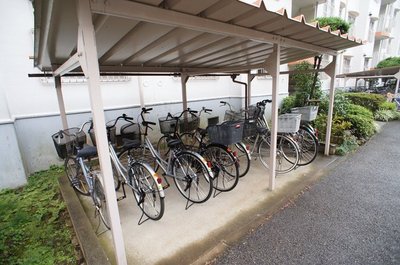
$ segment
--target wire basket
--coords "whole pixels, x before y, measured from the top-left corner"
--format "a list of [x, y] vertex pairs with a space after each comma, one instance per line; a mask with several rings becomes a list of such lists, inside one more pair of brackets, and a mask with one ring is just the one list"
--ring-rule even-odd
[[177, 118], [163, 117], [164, 118], [159, 118], [159, 120], [160, 132], [163, 134], [172, 134], [176, 132], [178, 123], [178, 119]]
[[237, 112], [229, 110], [226, 110], [225, 113], [224, 120], [227, 121], [232, 121], [243, 120], [244, 118], [243, 112]]
[[138, 124], [132, 123], [128, 123], [123, 125], [122, 125], [120, 129], [120, 134], [118, 135], [117, 133], [116, 138], [116, 144], [119, 146], [123, 144], [123, 139], [135, 140], [139, 140], [137, 141], [141, 142], [141, 136], [140, 125]]
[[250, 119], [257, 119], [259, 116], [260, 110], [257, 106], [253, 105], [250, 105], [247, 110], [247, 118]]
[[190, 116], [192, 117], [182, 118], [180, 119], [178, 125], [179, 123], [179, 129], [180, 133], [190, 132], [194, 131], [199, 127], [200, 123], [200, 117], [194, 116]]
[[312, 121], [316, 119], [318, 112], [318, 106], [307, 106], [303, 107], [291, 108], [291, 113], [301, 114], [301, 120], [306, 121]]
[[257, 124], [256, 119], [246, 119], [244, 123], [243, 136], [243, 138], [247, 138], [253, 136], [255, 136], [257, 133]]
[[76, 147], [82, 148], [83, 146], [86, 142], [86, 135], [83, 131], [79, 131], [79, 128], [71, 128], [64, 130], [61, 134], [58, 132], [52, 135], [53, 142], [58, 155], [61, 159], [65, 159], [67, 156], [76, 154]]
[[225, 145], [228, 145], [240, 142], [242, 139], [243, 134], [244, 122], [242, 121], [227, 121], [219, 125], [210, 126], [207, 128], [207, 132], [210, 140], [213, 143], [217, 143]]
[[[107, 129], [107, 138], [112, 144], [116, 144], [116, 129], [114, 126], [113, 128]], [[94, 128], [90, 128], [88, 132], [89, 134], [89, 136], [92, 142], [93, 146], [97, 146], [95, 135], [95, 133]]]
[[278, 126], [277, 131], [281, 133], [293, 133], [298, 131], [300, 126], [301, 116], [301, 114], [283, 114], [278, 116]]

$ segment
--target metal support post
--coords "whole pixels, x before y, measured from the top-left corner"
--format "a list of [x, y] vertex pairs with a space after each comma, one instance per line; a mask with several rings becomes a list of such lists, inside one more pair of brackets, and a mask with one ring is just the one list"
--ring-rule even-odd
[[78, 54], [81, 54], [79, 60], [85, 75], [88, 80], [90, 101], [94, 124], [94, 129], [96, 133], [96, 139], [100, 166], [104, 187], [108, 209], [111, 220], [111, 231], [113, 239], [116, 260], [118, 265], [126, 265], [127, 263], [121, 225], [113, 179], [113, 175], [109, 153], [103, 105], [100, 84], [100, 77], [97, 50], [96, 45], [95, 32], [92, 20], [92, 14], [90, 8], [90, 0], [77, 0], [77, 5], [78, 19], [80, 32], [78, 32]]
[[271, 136], [270, 159], [270, 168], [269, 166], [270, 173], [269, 186], [269, 190], [275, 190], [276, 165], [277, 140], [278, 111], [278, 98], [280, 71], [280, 45], [274, 43], [274, 52], [269, 56], [268, 60], [265, 65], [265, 69], [272, 77], [273, 82], [272, 83], [272, 117]]
[[138, 83], [139, 95], [140, 105], [142, 109], [145, 106], [144, 101], [144, 94], [143, 92], [142, 77], [140, 76], [137, 77]]
[[65, 106], [63, 98], [61, 81], [61, 77], [59, 76], [55, 76], [54, 78], [56, 91], [57, 95], [58, 102], [62, 124], [64, 130], [68, 128], [68, 124], [66, 116]]
[[329, 155], [330, 144], [331, 134], [332, 125], [333, 109], [334, 105], [335, 89], [336, 66], [337, 62], [336, 60], [336, 56], [333, 56], [333, 61], [325, 68], [326, 74], [330, 76], [331, 77], [330, 86], [329, 101], [329, 105], [327, 121], [327, 125], [325, 143], [325, 149], [324, 153], [325, 155]]

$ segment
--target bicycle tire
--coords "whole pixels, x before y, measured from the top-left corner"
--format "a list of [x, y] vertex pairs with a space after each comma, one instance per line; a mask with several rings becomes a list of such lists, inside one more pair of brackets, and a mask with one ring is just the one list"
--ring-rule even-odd
[[98, 175], [94, 175], [93, 178], [93, 189], [92, 198], [96, 209], [100, 217], [100, 218], [107, 229], [110, 229], [110, 223], [111, 225], [110, 218], [106, 197], [105, 195], [103, 186], [100, 180], [97, 176]]
[[[298, 163], [299, 157], [299, 152], [298, 147], [294, 140], [284, 135], [277, 135], [277, 140], [276, 163], [276, 167], [275, 172], [278, 174], [282, 174], [287, 173], [295, 169]], [[269, 168], [270, 150], [270, 136], [262, 136], [262, 137], [258, 146], [258, 151], [260, 160], [265, 167]]]
[[180, 135], [180, 138], [185, 147], [185, 149], [193, 151], [195, 151], [199, 150], [200, 146], [200, 142], [196, 136], [196, 134], [187, 132]]
[[178, 153], [172, 162], [173, 178], [176, 186], [179, 192], [188, 200], [194, 203], [202, 203], [206, 201], [210, 198], [212, 192], [213, 186], [211, 177], [205, 162], [192, 153], [187, 151], [183, 151]]
[[128, 169], [129, 167], [129, 163], [128, 154], [129, 156], [130, 154], [133, 159], [133, 160], [143, 162], [149, 164], [152, 168], [156, 168], [156, 161], [154, 157], [152, 155], [150, 151], [147, 147], [141, 146], [142, 147], [138, 147], [125, 150], [118, 154], [118, 157], [123, 166]]
[[233, 144], [228, 147], [232, 150], [232, 151], [236, 157], [239, 167], [239, 178], [243, 177], [249, 172], [251, 160], [250, 153], [248, 152], [245, 144], [241, 142], [238, 143], [234, 144]]
[[239, 179], [239, 168], [237, 160], [228, 147], [223, 145], [215, 144], [209, 144], [201, 154], [211, 166], [211, 170], [214, 176], [213, 181], [213, 187], [217, 190], [223, 192], [231, 191], [233, 189], [237, 186]]
[[158, 140], [157, 144], [156, 149], [159, 153], [160, 154], [162, 159], [166, 160], [168, 157], [170, 149], [168, 146], [168, 137], [164, 135]]
[[300, 127], [299, 131], [295, 133], [293, 138], [294, 138], [297, 143], [298, 144], [300, 153], [298, 165], [300, 166], [304, 166], [309, 164], [314, 161], [317, 155], [318, 141], [314, 134], [309, 131], [306, 129]]
[[130, 184], [134, 187], [132, 190], [137, 204], [143, 213], [150, 219], [154, 220], [158, 220], [162, 218], [165, 209], [164, 196], [161, 184], [158, 184], [155, 178], [155, 172], [151, 167], [140, 162], [134, 162], [129, 169], [129, 178]]
[[88, 196], [90, 195], [88, 183], [87, 182], [80, 167], [75, 158], [71, 157], [67, 157], [64, 164], [65, 171], [68, 178], [73, 188], [78, 192], [83, 195]]

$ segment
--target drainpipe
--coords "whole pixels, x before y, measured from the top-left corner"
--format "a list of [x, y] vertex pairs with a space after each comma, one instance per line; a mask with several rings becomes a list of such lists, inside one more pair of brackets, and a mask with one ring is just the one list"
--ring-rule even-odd
[[245, 86], [245, 107], [246, 111], [248, 107], [248, 88], [247, 83], [241, 82], [242, 81], [237, 81], [235, 80], [238, 75], [231, 75], [232, 81], [235, 83], [241, 84]]

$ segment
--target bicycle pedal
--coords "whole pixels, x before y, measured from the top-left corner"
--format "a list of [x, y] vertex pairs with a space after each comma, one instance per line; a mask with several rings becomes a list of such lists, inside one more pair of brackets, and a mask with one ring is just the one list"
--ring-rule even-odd
[[163, 186], [163, 188], [164, 190], [170, 187], [170, 184], [167, 184]]
[[117, 202], [122, 200], [126, 198], [126, 196], [122, 196], [117, 198]]

